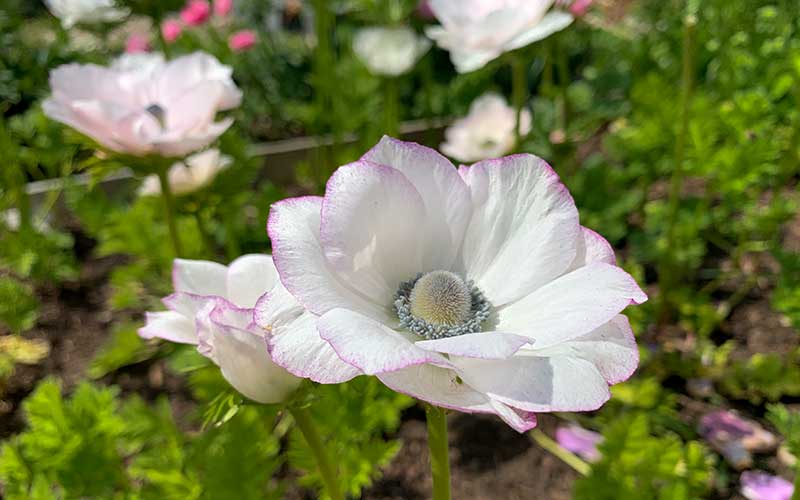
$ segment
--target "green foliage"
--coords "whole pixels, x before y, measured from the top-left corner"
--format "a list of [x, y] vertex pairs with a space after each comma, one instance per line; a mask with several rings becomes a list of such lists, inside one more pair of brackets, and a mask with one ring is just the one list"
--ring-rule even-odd
[[647, 498], [672, 500], [702, 498], [709, 488], [711, 461], [704, 447], [697, 442], [684, 443], [678, 436], [670, 433], [653, 434], [652, 427], [646, 414], [642, 413], [621, 418], [609, 424], [603, 431], [604, 441], [599, 447], [602, 457], [601, 461], [593, 465], [590, 475], [577, 481], [575, 488], [575, 498], [599, 500], [608, 499], [634, 499]]
[[97, 379], [102, 377], [111, 372], [128, 365], [140, 362], [151, 357], [155, 350], [153, 346], [147, 345], [138, 334], [137, 330], [140, 325], [133, 323], [116, 325], [111, 336], [95, 355], [90, 363], [87, 374], [90, 378]]
[[[400, 443], [396, 441], [386, 441], [382, 436], [395, 430], [399, 424], [400, 411], [413, 403], [408, 397], [390, 391], [373, 377], [359, 377], [345, 384], [317, 386], [314, 392], [310, 410], [323, 438], [329, 454], [335, 459], [343, 489], [349, 496], [359, 497], [362, 489], [370, 485], [379, 474], [380, 468], [388, 463], [399, 449]], [[305, 472], [300, 480], [301, 484], [321, 489], [323, 485], [310, 450], [298, 429], [293, 429], [290, 435], [289, 464]]]
[[786, 444], [790, 452], [796, 456], [800, 456], [800, 412], [791, 410], [784, 405], [780, 404], [767, 405], [768, 410], [767, 419], [773, 424], [786, 440]]
[[800, 351], [796, 350], [786, 355], [756, 353], [746, 361], [734, 362], [725, 373], [720, 381], [722, 390], [735, 398], [746, 399], [757, 404], [767, 401], [775, 402], [784, 396], [800, 396]]
[[0, 276], [0, 324], [14, 332], [22, 332], [28, 330], [33, 327], [37, 319], [39, 303], [30, 286], [10, 276]]
[[118, 390], [112, 387], [103, 388], [81, 383], [69, 399], [63, 399], [58, 382], [48, 380], [41, 383], [23, 405], [29, 427], [23, 433], [4, 443], [0, 452], [0, 477], [6, 498], [139, 498], [150, 499], [222, 498], [230, 496], [247, 499], [280, 498], [281, 486], [271, 477], [280, 465], [278, 440], [272, 433], [274, 410], [255, 407], [245, 408], [225, 425], [199, 435], [186, 434], [174, 424], [168, 400], [162, 398], [152, 408], [136, 397], [121, 402]]

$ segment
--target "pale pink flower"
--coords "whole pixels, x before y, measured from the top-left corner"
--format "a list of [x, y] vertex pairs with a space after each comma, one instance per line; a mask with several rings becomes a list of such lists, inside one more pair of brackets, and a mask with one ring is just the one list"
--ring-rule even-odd
[[[194, 192], [208, 186], [219, 173], [231, 164], [231, 158], [220, 154], [218, 149], [211, 149], [189, 156], [186, 160], [173, 164], [168, 171], [168, 179], [172, 192], [177, 196]], [[143, 182], [139, 190], [139, 196], [151, 196], [161, 194], [161, 186], [157, 175], [149, 175]]]
[[373, 74], [387, 76], [398, 76], [411, 70], [417, 62], [430, 48], [431, 42], [408, 27], [376, 27], [362, 28], [355, 33], [353, 44], [353, 50], [356, 55]]
[[159, 56], [146, 57], [137, 67], [138, 60], [126, 59], [125, 64], [118, 63], [108, 68], [92, 64], [71, 64], [60, 66], [51, 72], [50, 79], [52, 94], [43, 104], [44, 111], [51, 118], [66, 124], [90, 137], [103, 146], [117, 152], [138, 156], [155, 155], [180, 157], [208, 146], [233, 123], [231, 117], [215, 122], [216, 112], [239, 106], [241, 93], [232, 80], [232, 70], [210, 55], [198, 52], [166, 62]]
[[174, 342], [198, 345], [198, 351], [219, 366], [223, 375], [230, 384], [248, 398], [261, 403], [275, 403], [283, 401], [297, 388], [301, 381], [274, 363], [265, 348], [265, 331], [254, 324], [253, 307], [260, 296], [274, 288], [279, 281], [270, 255], [246, 255], [235, 260], [227, 267], [215, 262], [175, 259], [172, 276], [175, 293], [163, 299], [168, 311], [146, 313], [146, 324], [138, 333], [145, 338], [160, 338]]
[[[267, 337], [275, 361], [292, 373], [327, 382], [340, 382], [359, 374], [375, 375], [389, 388], [441, 407], [462, 411], [496, 414], [519, 432], [535, 427], [537, 412], [596, 410], [610, 398], [609, 386], [629, 378], [638, 365], [638, 351], [629, 322], [621, 312], [629, 305], [648, 299], [632, 277], [616, 264], [613, 249], [599, 234], [581, 226], [574, 200], [553, 170], [543, 160], [531, 155], [517, 155], [455, 168], [446, 158], [429, 148], [386, 137], [358, 161], [339, 168], [328, 181], [325, 196], [289, 199], [273, 204], [267, 226], [281, 283], [309, 315], [309, 324], [303, 332]], [[268, 295], [257, 304], [255, 317], [272, 306]], [[341, 362], [328, 364], [329, 347]]]
[[251, 30], [242, 30], [232, 34], [229, 38], [228, 44], [231, 49], [237, 52], [245, 51], [253, 47], [257, 41], [257, 36], [255, 32]]
[[120, 21], [129, 15], [130, 10], [126, 8], [118, 7], [115, 0], [45, 0], [44, 3], [53, 15], [60, 19], [62, 25], [66, 30], [77, 24], [84, 23], [100, 23]]
[[459, 72], [468, 72], [476, 70], [505, 53], [531, 44], [567, 27], [573, 20], [572, 14], [559, 10], [550, 10], [555, 0], [430, 0], [429, 5], [441, 25], [430, 27], [425, 32], [442, 48], [450, 52], [451, 59]]
[[179, 19], [171, 18], [163, 21], [160, 28], [164, 39], [167, 43], [171, 43], [178, 39], [181, 34], [183, 30], [183, 26]]
[[573, 16], [578, 17], [582, 17], [587, 13], [593, 2], [593, 0], [575, 0], [569, 5], [569, 10]]
[[[470, 162], [499, 157], [510, 152], [514, 148], [516, 137], [514, 130], [516, 123], [516, 110], [509, 106], [503, 97], [495, 93], [487, 93], [477, 99], [471, 104], [468, 115], [455, 121], [445, 132], [445, 141], [441, 146], [441, 151], [447, 155], [459, 161]], [[520, 131], [523, 136], [530, 132], [532, 124], [531, 112], [523, 108], [520, 121]]]
[[568, 424], [570, 425], [558, 427], [556, 431], [556, 440], [560, 446], [573, 453], [590, 462], [594, 462], [600, 459], [601, 455], [596, 446], [602, 442], [603, 438], [601, 434], [586, 429], [576, 424]]
[[211, 12], [211, 6], [207, 0], [190, 0], [180, 12], [180, 17], [184, 23], [190, 26], [196, 26], [201, 25], [209, 19]]
[[224, 17], [228, 15], [232, 11], [233, 7], [233, 0], [213, 0], [213, 6], [214, 12], [216, 16]]
[[129, 36], [126, 42], [125, 52], [130, 54], [137, 53], [147, 52], [151, 49], [149, 41], [147, 37], [141, 34], [134, 33]]
[[742, 495], [749, 500], [791, 500], [794, 490], [793, 484], [782, 477], [772, 475], [758, 471], [746, 471], [741, 474], [740, 481]]

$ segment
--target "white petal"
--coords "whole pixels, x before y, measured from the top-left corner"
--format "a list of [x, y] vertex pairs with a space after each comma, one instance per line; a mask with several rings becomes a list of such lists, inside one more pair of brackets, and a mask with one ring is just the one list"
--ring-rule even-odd
[[253, 332], [225, 324], [224, 319], [215, 316], [219, 310], [215, 310], [210, 316], [202, 317], [198, 320], [198, 324], [212, 340], [213, 351], [210, 357], [219, 365], [225, 379], [242, 394], [255, 401], [266, 404], [284, 401], [299, 385], [301, 380], [277, 365], [270, 359], [263, 337]]
[[145, 313], [146, 321], [145, 326], [137, 330], [140, 336], [147, 339], [154, 338], [160, 338], [178, 343], [197, 344], [198, 341], [194, 323], [191, 319], [172, 311], [163, 311], [159, 312], [149, 312]]
[[[384, 135], [379, 143], [364, 155], [362, 159], [399, 170], [410, 182], [421, 196], [425, 209], [426, 224], [417, 224], [417, 241], [425, 242], [426, 250], [422, 257], [421, 271], [439, 269], [450, 269], [458, 253], [472, 210], [469, 190], [453, 164], [443, 156], [434, 150], [415, 143], [400, 141]], [[427, 233], [423, 232], [427, 228]]]
[[466, 234], [463, 251], [464, 262], [468, 278], [473, 279], [494, 306], [499, 307], [525, 296], [564, 273], [575, 258], [577, 242], [580, 232], [577, 209], [566, 188], [552, 169], [542, 160], [532, 155], [517, 155], [481, 162], [463, 170], [463, 175], [471, 190], [474, 207], [474, 213]]
[[381, 324], [363, 315], [342, 309], [335, 309], [318, 318], [317, 327], [320, 336], [330, 344], [342, 360], [370, 375], [398, 370], [415, 365], [431, 363], [441, 366], [449, 366], [447, 360], [441, 355], [417, 347], [408, 337]]
[[521, 433], [526, 432], [536, 427], [537, 421], [535, 413], [513, 408], [499, 401], [490, 399], [490, 404], [500, 418], [510, 426]]
[[227, 299], [241, 307], [254, 307], [259, 298], [266, 292], [274, 287], [278, 281], [277, 271], [270, 255], [260, 254], [250, 254], [238, 258], [229, 265], [226, 277]]
[[572, 15], [566, 12], [556, 10], [550, 12], [544, 16], [541, 21], [529, 29], [516, 36], [506, 44], [505, 49], [509, 51], [526, 46], [534, 42], [544, 39], [553, 34], [566, 28], [572, 23], [574, 19]]
[[506, 360], [485, 360], [462, 358], [452, 360], [464, 381], [490, 397], [519, 409], [536, 412], [569, 411], [590, 411], [598, 408], [609, 399], [610, 395], [606, 381], [592, 363], [583, 359], [566, 356], [540, 357], [533, 355], [518, 355]]
[[179, 292], [186, 292], [198, 295], [225, 297], [226, 293], [226, 280], [227, 270], [226, 266], [215, 262], [200, 260], [174, 259], [173, 264], [172, 277], [174, 291]]
[[612, 385], [628, 379], [635, 371], [639, 362], [639, 351], [628, 319], [623, 315], [617, 315], [612, 320], [587, 334], [548, 348], [531, 350], [537, 355], [548, 356], [564, 355], [581, 358], [592, 362], [608, 383]]
[[283, 200], [272, 205], [268, 223], [268, 230], [273, 249], [273, 259], [283, 284], [301, 304], [310, 311], [319, 315], [338, 307], [351, 309], [381, 320], [391, 321], [388, 307], [384, 304], [379, 304], [345, 285], [331, 270], [323, 252], [320, 241], [320, 216], [322, 197], [303, 197]]
[[586, 265], [598, 262], [616, 265], [616, 257], [613, 249], [609, 243], [600, 235], [594, 231], [585, 227], [581, 227], [581, 233], [582, 237], [578, 239], [576, 256], [569, 270], [573, 270]]
[[513, 355], [523, 346], [533, 342], [530, 338], [503, 332], [480, 332], [432, 340], [417, 341], [415, 345], [426, 350], [447, 354], [473, 358], [492, 359], [505, 359]]
[[353, 289], [388, 308], [392, 305], [399, 284], [414, 277], [424, 270], [421, 254], [426, 243], [424, 239], [426, 220], [425, 206], [420, 194], [401, 172], [390, 167], [362, 161], [339, 168], [328, 181], [324, 200], [322, 204], [320, 236], [325, 255], [331, 267]]
[[495, 413], [489, 402], [488, 398], [459, 379], [454, 371], [427, 364], [421, 364], [396, 371], [378, 374], [378, 378], [391, 389], [437, 406], [469, 413]]
[[647, 298], [632, 277], [619, 267], [601, 263], [596, 263], [575, 270], [542, 287], [520, 300], [498, 311], [498, 330], [512, 332], [535, 339], [535, 348], [542, 348], [564, 342], [590, 332], [609, 321], [632, 302], [643, 303]]
[[308, 378], [319, 383], [341, 383], [361, 374], [360, 370], [342, 361], [327, 341], [320, 337], [316, 327], [317, 317], [305, 311], [283, 287], [279, 286], [270, 293], [263, 296], [256, 305], [255, 314], [256, 324], [266, 332], [266, 340], [273, 361], [298, 377]]

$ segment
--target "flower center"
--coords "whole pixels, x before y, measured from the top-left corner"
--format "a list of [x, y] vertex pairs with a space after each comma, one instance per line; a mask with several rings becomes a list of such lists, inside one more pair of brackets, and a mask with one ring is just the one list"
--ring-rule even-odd
[[165, 112], [164, 108], [157, 104], [151, 104], [144, 109], [155, 118], [159, 123], [163, 128], [165, 124]]
[[457, 275], [448, 271], [439, 270], [419, 275], [415, 278], [401, 283], [395, 295], [395, 306], [401, 326], [427, 339], [435, 339], [473, 333], [481, 331], [481, 324], [488, 318], [491, 306], [477, 287], [471, 282], [466, 282]]

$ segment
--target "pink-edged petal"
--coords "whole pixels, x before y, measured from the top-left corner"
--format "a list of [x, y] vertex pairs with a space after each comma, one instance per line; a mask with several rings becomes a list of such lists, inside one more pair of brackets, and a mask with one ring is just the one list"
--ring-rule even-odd
[[207, 307], [209, 303], [216, 304], [219, 300], [223, 300], [222, 297], [216, 296], [199, 295], [183, 292], [176, 292], [162, 299], [162, 303], [169, 309], [186, 317], [191, 319], [198, 315], [203, 309]]
[[237, 258], [228, 267], [226, 278], [227, 298], [236, 305], [243, 307], [253, 307], [261, 296], [267, 291], [272, 289], [278, 282], [278, 276], [271, 256], [263, 254], [250, 254]]
[[268, 223], [268, 232], [273, 246], [273, 259], [283, 284], [306, 309], [319, 315], [335, 308], [351, 309], [379, 320], [391, 321], [387, 304], [380, 304], [345, 285], [330, 268], [324, 255], [320, 241], [320, 217], [322, 197], [303, 197], [283, 200], [272, 205]]
[[506, 360], [484, 360], [465, 358], [450, 360], [457, 366], [459, 374], [463, 380], [477, 390], [485, 393], [491, 398], [522, 410], [537, 412], [570, 411], [589, 411], [597, 409], [611, 397], [606, 381], [594, 365], [587, 360], [565, 356], [543, 357], [532, 355], [518, 355]]
[[613, 248], [607, 240], [594, 231], [582, 226], [581, 229], [581, 236], [578, 241], [576, 256], [568, 272], [587, 265], [595, 263], [604, 263], [612, 265], [616, 265], [616, 257]]
[[199, 260], [175, 259], [173, 263], [172, 277], [174, 291], [179, 292], [186, 292], [197, 295], [217, 296], [224, 297], [226, 293], [226, 280], [227, 270], [226, 266], [215, 262]]
[[174, 131], [166, 130], [151, 139], [151, 146], [161, 155], [167, 157], [182, 157], [201, 149], [209, 145], [213, 142], [233, 124], [233, 118], [225, 118], [225, 119], [212, 123], [205, 127], [186, 133], [179, 131]]
[[363, 315], [343, 309], [335, 309], [318, 318], [317, 327], [320, 336], [330, 344], [342, 360], [369, 375], [399, 370], [410, 366], [429, 363], [445, 367], [450, 366], [449, 362], [440, 354], [419, 348], [405, 335], [389, 328]]
[[522, 347], [533, 342], [530, 338], [513, 334], [501, 332], [479, 332], [475, 333], [439, 339], [419, 341], [415, 345], [424, 349], [445, 354], [474, 358], [489, 359], [505, 359], [515, 354]]
[[220, 366], [223, 376], [231, 385], [248, 398], [264, 404], [283, 402], [299, 385], [302, 380], [290, 374], [272, 361], [264, 344], [263, 336], [251, 331], [241, 328], [241, 321], [236, 319], [237, 325], [227, 324], [233, 317], [224, 308], [217, 308], [207, 315], [198, 318], [198, 327], [209, 340], [210, 351], [204, 353]]
[[580, 229], [577, 210], [571, 196], [554, 171], [541, 158], [525, 154], [480, 162], [461, 172], [471, 190], [474, 207], [474, 212], [466, 234], [463, 250], [464, 265], [469, 278], [473, 279], [494, 306], [499, 307], [524, 297], [564, 273], [575, 258]]
[[620, 268], [609, 264], [595, 263], [578, 269], [560, 277], [518, 301], [505, 307], [498, 311], [498, 330], [513, 332], [535, 339], [535, 347], [540, 349], [569, 340], [590, 332], [611, 320], [633, 301], [638, 304], [646, 301], [647, 297], [632, 277]]
[[298, 377], [308, 378], [319, 383], [340, 383], [345, 382], [361, 374], [360, 370], [342, 361], [327, 341], [320, 337], [316, 327], [317, 317], [305, 311], [283, 287], [278, 287], [272, 293], [266, 294], [258, 301], [255, 310], [255, 322], [266, 332], [266, 343], [273, 361]]
[[147, 312], [145, 315], [145, 326], [138, 330], [138, 334], [145, 339], [158, 338], [178, 343], [197, 344], [198, 340], [195, 328], [194, 322], [190, 319], [178, 313], [171, 311], [163, 311], [159, 312]]
[[393, 168], [364, 161], [360, 161], [338, 168], [328, 181], [321, 214], [320, 240], [330, 267], [353, 289], [381, 304], [391, 305], [399, 284], [414, 277], [419, 272], [426, 269], [422, 258], [427, 224], [425, 206], [420, 194], [401, 172]]
[[611, 385], [625, 381], [635, 372], [639, 362], [639, 352], [632, 329], [628, 320], [624, 315], [617, 315], [612, 320], [587, 334], [545, 349], [537, 350], [535, 344], [533, 351], [538, 355], [546, 356], [567, 355], [581, 358], [592, 362], [605, 379], [607, 383]]
[[458, 375], [454, 371], [427, 364], [422, 364], [396, 371], [377, 374], [378, 378], [387, 386], [393, 390], [440, 407], [468, 413], [496, 413], [485, 395], [477, 391], [459, 379]]
[[490, 399], [490, 404], [500, 418], [515, 430], [521, 433], [526, 432], [536, 427], [537, 421], [535, 413], [513, 408], [499, 401]]
[[[427, 235], [419, 234], [417, 240], [425, 242], [429, 250], [423, 254], [422, 270], [450, 269], [458, 253], [471, 213], [471, 203], [469, 190], [454, 165], [437, 151], [415, 143], [400, 141], [384, 135], [379, 143], [365, 154], [362, 159], [370, 162], [388, 166], [400, 171], [410, 182], [421, 196], [426, 212], [426, 226], [429, 230]], [[418, 224], [418, 231], [422, 230], [424, 225]]]

